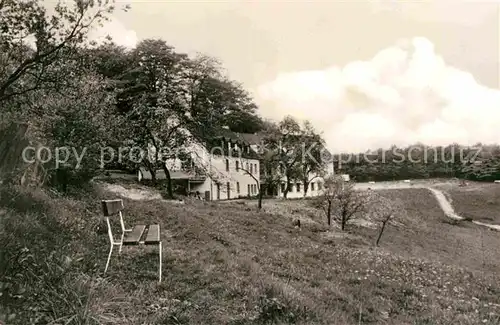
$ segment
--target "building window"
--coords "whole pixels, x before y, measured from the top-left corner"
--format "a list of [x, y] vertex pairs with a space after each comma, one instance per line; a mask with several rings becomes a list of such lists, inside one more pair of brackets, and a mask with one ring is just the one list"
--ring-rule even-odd
[[229, 161], [230, 160], [226, 159], [226, 171], [229, 171]]
[[235, 163], [236, 171], [239, 171], [239, 161], [236, 161]]
[[238, 181], [236, 184], [237, 190], [238, 195], [240, 192], [240, 184]]
[[297, 192], [299, 192], [301, 191], [300, 183], [298, 183], [296, 184]]
[[315, 182], [311, 183], [311, 191], [314, 191], [315, 189], [315, 183], [313, 183]]

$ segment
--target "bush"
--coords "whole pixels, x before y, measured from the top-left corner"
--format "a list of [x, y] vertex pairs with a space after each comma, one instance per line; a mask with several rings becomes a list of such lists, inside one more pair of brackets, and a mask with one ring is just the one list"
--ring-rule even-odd
[[50, 172], [48, 181], [48, 185], [52, 187], [61, 192], [66, 193], [84, 188], [88, 188], [90, 181], [99, 173], [94, 170], [84, 170], [68, 168], [58, 168], [60, 169], [55, 169]]
[[446, 224], [457, 226], [461, 225], [461, 220], [449, 218], [450, 217], [444, 217], [446, 218], [442, 219], [442, 222]]
[[257, 321], [262, 324], [278, 324], [282, 323], [287, 324], [295, 324], [301, 321], [307, 321], [315, 318], [315, 316], [306, 306], [302, 306], [288, 297], [282, 292], [272, 286], [268, 286], [259, 298], [258, 307], [258, 314]]
[[[26, 189], [15, 187], [8, 187], [0, 191], [0, 209], [1, 213], [0, 236], [0, 311], [0, 322], [11, 324], [45, 324], [56, 321], [66, 324], [99, 324], [88, 309], [88, 304], [92, 297], [93, 280], [84, 274], [88, 272], [94, 272], [95, 260], [84, 248], [82, 243], [86, 244], [96, 239], [91, 226], [97, 224], [98, 220], [84, 214], [88, 207], [79, 207], [73, 199], [53, 197], [39, 189]], [[74, 241], [75, 237], [82, 241]]]

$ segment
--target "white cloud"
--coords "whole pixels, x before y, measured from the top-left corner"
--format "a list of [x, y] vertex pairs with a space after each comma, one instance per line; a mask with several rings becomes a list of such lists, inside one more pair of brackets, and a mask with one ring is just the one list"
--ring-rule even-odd
[[370, 61], [349, 63], [343, 68], [333, 67], [320, 71], [302, 71], [279, 74], [274, 80], [260, 86], [256, 91], [257, 100], [261, 105], [261, 113], [268, 118], [279, 119], [289, 114], [300, 119], [308, 119], [323, 133], [328, 144], [334, 152], [340, 150], [354, 151], [388, 147], [393, 144], [404, 145], [421, 142], [431, 145], [443, 145], [455, 142], [466, 144], [499, 142], [500, 138], [500, 91], [488, 88], [477, 83], [471, 74], [447, 65], [435, 51], [433, 44], [425, 38], [417, 37], [380, 51]]
[[102, 27], [97, 27], [90, 32], [89, 38], [99, 43], [101, 43], [105, 40], [108, 35], [113, 39], [116, 44], [127, 47], [128, 48], [132, 48], [136, 46], [138, 42], [138, 38], [136, 32], [130, 29], [127, 29], [123, 23], [113, 16], [109, 21], [104, 23]]

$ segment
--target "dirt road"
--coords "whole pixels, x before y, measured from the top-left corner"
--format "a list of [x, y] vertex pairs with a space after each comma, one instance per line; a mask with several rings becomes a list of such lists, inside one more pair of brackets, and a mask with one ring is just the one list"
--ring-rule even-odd
[[[389, 182], [367, 183], [360, 183], [356, 184], [356, 189], [361, 190], [366, 190], [369, 188], [373, 190], [394, 189], [424, 188], [425, 188], [432, 192], [436, 198], [441, 208], [447, 217], [457, 220], [464, 220], [464, 218], [456, 213], [452, 205], [448, 200], [442, 191], [433, 187], [434, 186], [444, 185], [448, 185], [452, 183], [451, 181], [412, 181], [411, 183], [399, 182]], [[481, 222], [477, 221], [472, 221], [473, 224], [484, 226], [494, 230], [500, 231], [500, 225], [494, 225]]]

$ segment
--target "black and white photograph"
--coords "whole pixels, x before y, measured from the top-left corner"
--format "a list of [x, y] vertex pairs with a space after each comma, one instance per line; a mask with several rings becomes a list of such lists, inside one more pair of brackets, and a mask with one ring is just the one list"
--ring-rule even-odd
[[0, 325], [500, 325], [500, 0], [0, 0]]

